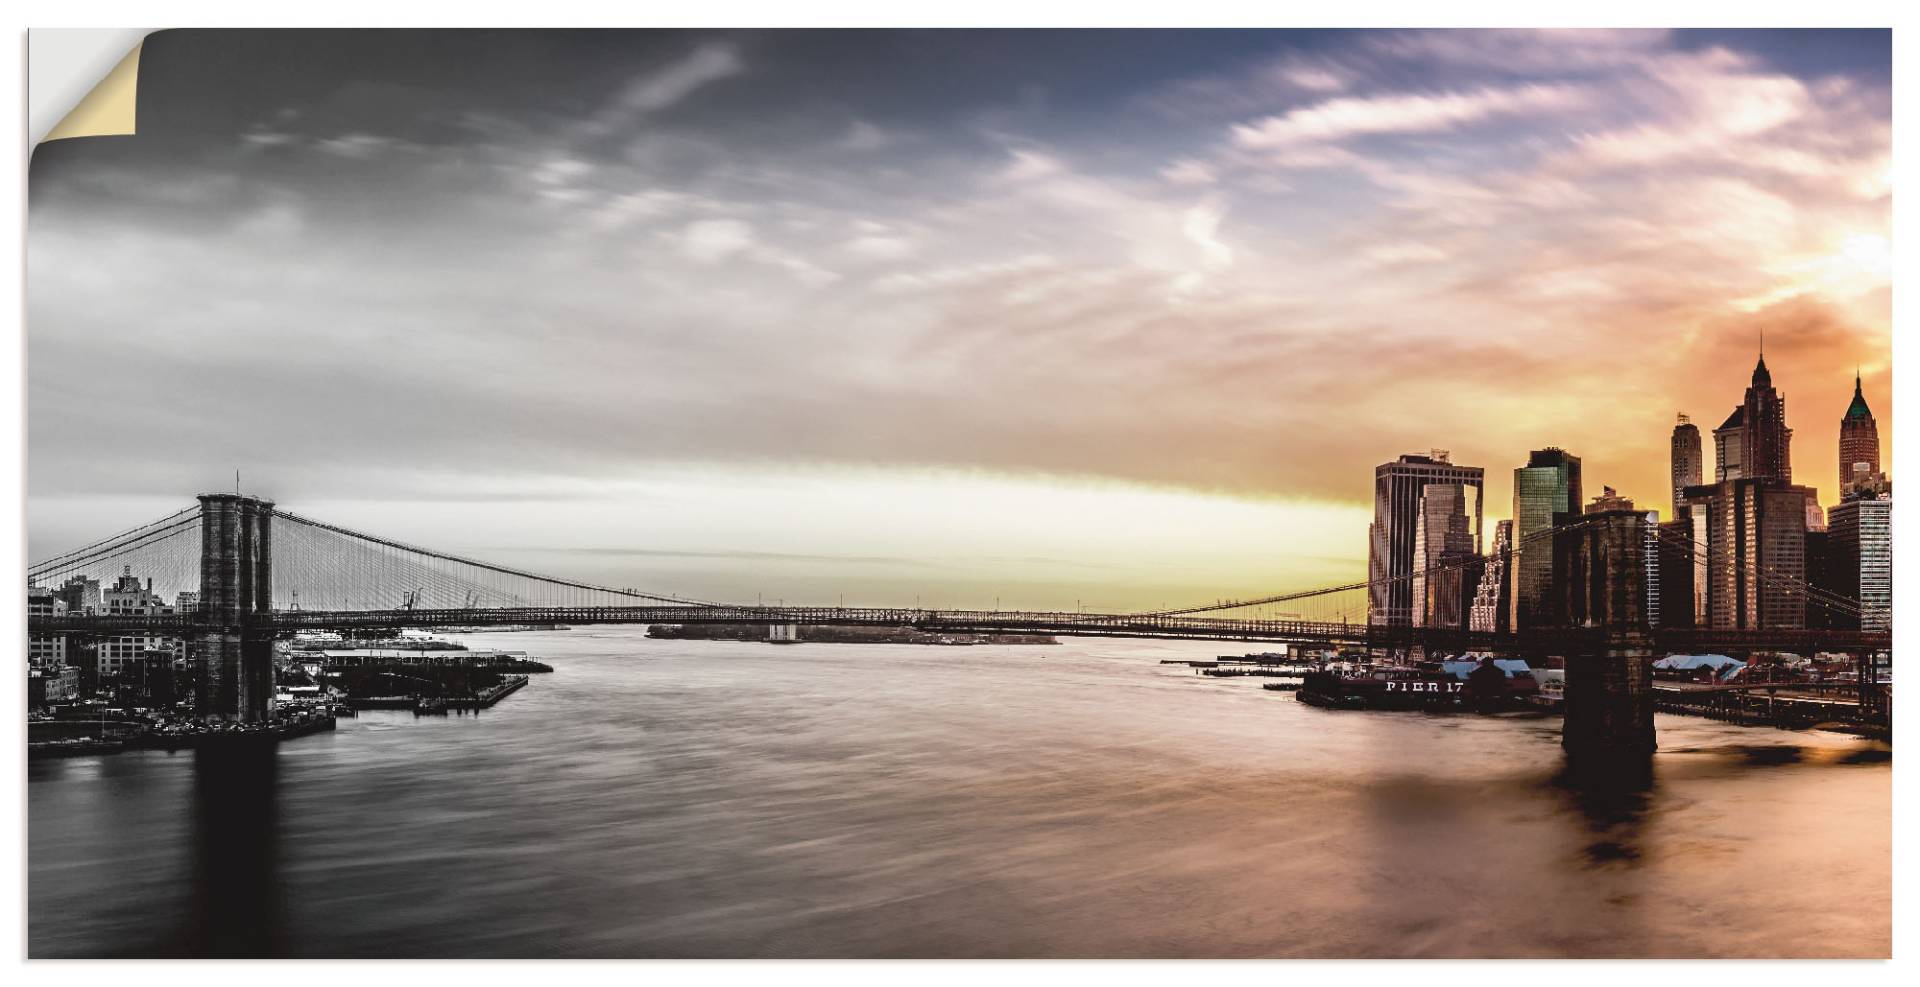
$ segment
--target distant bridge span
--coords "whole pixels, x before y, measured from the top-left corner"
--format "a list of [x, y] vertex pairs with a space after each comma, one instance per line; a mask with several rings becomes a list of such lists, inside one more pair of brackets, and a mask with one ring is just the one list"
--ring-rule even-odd
[[[365, 610], [277, 610], [252, 615], [246, 626], [257, 632], [281, 634], [304, 630], [342, 631], [411, 628], [511, 626], [531, 624], [598, 625], [643, 624], [790, 624], [820, 626], [907, 627], [937, 633], [986, 633], [1261, 642], [1309, 646], [1486, 651], [1521, 654], [1554, 654], [1590, 646], [1605, 637], [1600, 628], [1544, 628], [1521, 634], [1481, 632], [1452, 628], [1388, 626], [1318, 621], [1220, 618], [1190, 615], [896, 608], [676, 605], [590, 607], [511, 607]], [[1676, 652], [1833, 651], [1883, 650], [1891, 647], [1889, 633], [1801, 630], [1727, 631], [1653, 628], [1648, 633], [1654, 647]], [[224, 628], [198, 613], [36, 615], [29, 618], [29, 634], [151, 634], [183, 637]]]

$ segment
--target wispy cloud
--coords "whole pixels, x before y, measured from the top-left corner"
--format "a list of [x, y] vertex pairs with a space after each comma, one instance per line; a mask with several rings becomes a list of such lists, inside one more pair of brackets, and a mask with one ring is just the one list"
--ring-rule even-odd
[[735, 45], [711, 43], [699, 46], [685, 56], [659, 69], [639, 75], [629, 82], [614, 105], [630, 114], [646, 114], [672, 107], [705, 85], [743, 73], [746, 67]]
[[1283, 148], [1295, 145], [1338, 141], [1355, 136], [1443, 131], [1502, 115], [1568, 111], [1582, 104], [1583, 92], [1571, 86], [1531, 84], [1512, 88], [1484, 88], [1472, 91], [1434, 94], [1397, 94], [1369, 97], [1341, 97], [1232, 128], [1233, 138], [1240, 146], [1257, 149]]

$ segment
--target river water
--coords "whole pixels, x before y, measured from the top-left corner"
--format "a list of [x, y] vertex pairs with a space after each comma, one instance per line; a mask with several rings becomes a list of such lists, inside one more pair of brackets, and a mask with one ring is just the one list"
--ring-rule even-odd
[[1889, 956], [1891, 948], [1891, 759], [1886, 746], [1836, 734], [1776, 731], [1664, 716], [1649, 786], [1585, 788], [1562, 779], [1557, 718], [1324, 711], [1260, 688], [1261, 678], [1211, 679], [1157, 661], [1242, 650], [1212, 643], [1072, 640], [1055, 647], [797, 646], [649, 640], [625, 628], [463, 636], [471, 646], [523, 650], [557, 667], [489, 712], [446, 719], [377, 712], [253, 757], [147, 752], [32, 762], [29, 769], [29, 949], [32, 956], [282, 955], [316, 957], [872, 957]]

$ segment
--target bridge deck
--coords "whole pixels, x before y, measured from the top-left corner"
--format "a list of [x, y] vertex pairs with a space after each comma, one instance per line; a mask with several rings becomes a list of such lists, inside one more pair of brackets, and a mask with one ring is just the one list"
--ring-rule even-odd
[[[1604, 630], [1587, 628], [1545, 628], [1518, 634], [1500, 634], [1449, 628], [1388, 626], [1291, 620], [1262, 620], [1173, 615], [823, 607], [754, 607], [649, 605], [624, 607], [556, 607], [342, 611], [275, 611], [246, 629], [282, 634], [299, 630], [354, 630], [459, 626], [748, 623], [847, 626], [905, 626], [939, 633], [992, 633], [1273, 642], [1313, 646], [1395, 648], [1425, 647], [1437, 650], [1558, 653], [1600, 646], [1606, 639]], [[1657, 628], [1645, 632], [1651, 649], [1674, 652], [1839, 651], [1888, 650], [1890, 634], [1841, 631], [1767, 630], [1763, 631]], [[112, 615], [74, 614], [29, 616], [29, 634], [180, 634], [241, 629], [208, 626], [197, 613]]]

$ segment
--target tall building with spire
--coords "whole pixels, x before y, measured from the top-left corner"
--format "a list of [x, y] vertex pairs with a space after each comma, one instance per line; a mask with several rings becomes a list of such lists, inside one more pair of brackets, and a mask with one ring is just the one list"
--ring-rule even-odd
[[1744, 447], [1741, 459], [1744, 478], [1770, 479], [1783, 484], [1792, 484], [1790, 449], [1792, 430], [1785, 425], [1785, 398], [1774, 388], [1762, 354], [1757, 363], [1743, 401]]
[[1717, 461], [1714, 484], [1685, 488], [1682, 492], [1695, 549], [1695, 592], [1705, 591], [1696, 609], [1696, 624], [1722, 629], [1805, 628], [1808, 532], [1825, 527], [1814, 488], [1793, 485], [1790, 450], [1792, 430], [1786, 426], [1785, 398], [1774, 387], [1762, 354], [1741, 403], [1714, 433]]
[[1672, 516], [1679, 517], [1684, 500], [1685, 487], [1700, 485], [1703, 481], [1704, 459], [1700, 432], [1687, 415], [1679, 414], [1671, 438], [1671, 496]]
[[1839, 443], [1839, 489], [1842, 499], [1862, 493], [1877, 494], [1885, 484], [1881, 464], [1877, 423], [1863, 396], [1860, 376], [1856, 372], [1856, 387], [1851, 401], [1840, 424]]

